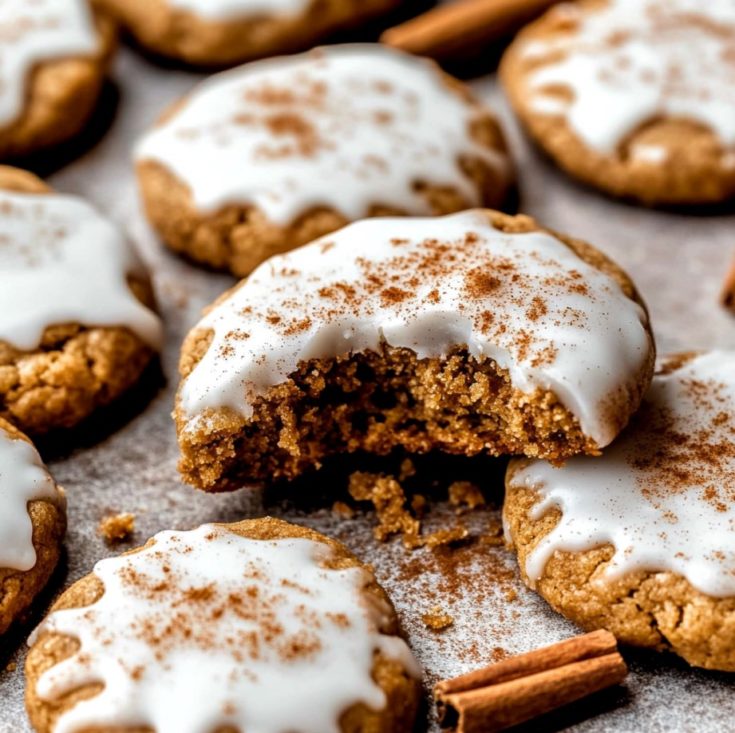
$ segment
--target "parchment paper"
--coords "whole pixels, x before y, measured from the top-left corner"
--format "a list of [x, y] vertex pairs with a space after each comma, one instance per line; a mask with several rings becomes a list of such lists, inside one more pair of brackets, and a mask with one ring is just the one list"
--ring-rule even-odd
[[[100, 138], [87, 152], [50, 176], [50, 182], [61, 191], [85, 195], [127, 231], [151, 267], [168, 335], [163, 367], [168, 385], [156, 392], [155, 374], [140, 391], [69, 442], [81, 441], [81, 447], [50, 445], [44, 450], [56, 477], [69, 493], [68, 559], [25, 626], [0, 642], [0, 733], [23, 733], [29, 730], [23, 706], [24, 637], [60, 590], [90, 571], [96, 561], [120, 550], [107, 548], [95, 531], [99, 520], [109, 510], [135, 512], [138, 526], [131, 548], [164, 528], [192, 528], [206, 521], [229, 521], [268, 513], [303, 523], [343, 540], [356, 554], [370, 562], [396, 604], [411, 645], [426, 669], [427, 684], [574, 634], [575, 630], [516, 580], [515, 559], [500, 547], [476, 544], [436, 560], [429, 551], [407, 552], [398, 540], [381, 545], [372, 538], [373, 515], [364, 511], [347, 520], [331, 512], [331, 497], [319, 504], [322, 490], [330, 494], [329, 477], [307, 482], [301, 497], [312, 491], [316, 497], [306, 509], [302, 502], [246, 490], [223, 496], [203, 495], [181, 484], [176, 473], [177, 447], [170, 417], [179, 343], [204, 306], [233, 282], [229, 277], [202, 271], [165, 252], [153, 238], [140, 212], [130, 161], [131, 145], [167, 104], [192, 87], [196, 74], [163, 68], [123, 48], [112, 73], [117, 89], [106, 91], [102, 114], [87, 139]], [[478, 93], [496, 106], [504, 121], [521, 176], [522, 209], [554, 228], [590, 240], [624, 266], [633, 276], [650, 308], [660, 351], [735, 346], [735, 321], [718, 307], [717, 294], [726, 267], [735, 251], [733, 215], [694, 215], [649, 211], [614, 202], [571, 182], [538, 155], [521, 137], [492, 76], [472, 82]], [[735, 697], [730, 676], [693, 670], [672, 657], [625, 651], [632, 670], [626, 686], [529, 726], [527, 730], [632, 731], [731, 731], [735, 717]], [[497, 526], [502, 470], [487, 462], [476, 468], [485, 492], [496, 505], [465, 517], [476, 537]], [[420, 616], [436, 605], [454, 617], [454, 625], [440, 634], [426, 629]], [[430, 512], [431, 526], [454, 521], [453, 511], [444, 504]], [[43, 155], [33, 164], [47, 173], [60, 161]], [[446, 462], [446, 471], [463, 470], [456, 463]], [[418, 729], [438, 730], [431, 721]]]

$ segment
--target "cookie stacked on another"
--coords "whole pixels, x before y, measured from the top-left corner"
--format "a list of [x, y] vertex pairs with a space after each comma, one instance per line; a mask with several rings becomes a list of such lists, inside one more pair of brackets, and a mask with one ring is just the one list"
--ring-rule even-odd
[[262, 57], [307, 49], [337, 31], [359, 26], [399, 6], [402, 0], [96, 0], [99, 5], [119, 20], [141, 45], [158, 54], [192, 64], [207, 67], [231, 65]]
[[430, 62], [375, 44], [324, 47], [304, 55], [257, 62], [208, 79], [183, 100], [141, 141], [136, 153], [138, 177], [148, 217], [168, 247], [204, 264], [245, 276], [266, 258], [298, 246], [360, 218], [379, 215], [440, 215], [480, 205], [500, 208], [506, 200], [513, 176], [501, 132], [492, 113], [473, 98], [468, 89]]
[[312, 531], [270, 518], [225, 525], [206, 525], [190, 532], [162, 532], [139, 550], [98, 563], [93, 572], [66, 591], [34, 635], [26, 664], [28, 713], [38, 733], [77, 733], [83, 731], [236, 731], [326, 733], [409, 733], [413, 728], [420, 694], [419, 669], [406, 643], [400, 638], [395, 610], [370, 571], [338, 543]]
[[735, 53], [735, 4], [728, 0], [586, 0], [558, 5], [520, 33], [502, 61], [501, 74], [513, 107], [533, 138], [567, 172], [611, 194], [634, 198], [649, 204], [703, 204], [720, 202], [735, 196]]
[[116, 39], [115, 25], [108, 16], [85, 0], [4, 0], [0, 6], [0, 159], [25, 155], [62, 142], [76, 135], [83, 127], [94, 108], [101, 89]]
[[66, 528], [65, 494], [56, 485], [30, 441], [14, 427], [0, 418], [0, 637], [26, 610], [51, 577], [61, 555], [61, 547]]
[[128, 242], [114, 225], [81, 199], [55, 193], [33, 175], [13, 168], [0, 167], [0, 345], [0, 415], [26, 432], [36, 434], [74, 426], [102, 406], [112, 402], [136, 382], [161, 345], [162, 324], [152, 309], [153, 295], [147, 274]]
[[271, 259], [217, 302], [188, 336], [181, 350], [181, 382], [175, 412], [184, 479], [202, 489], [217, 490], [296, 476], [337, 452], [367, 451], [383, 455], [400, 446], [417, 453], [439, 450], [462, 455], [529, 455], [559, 461], [580, 453], [596, 454], [616, 437], [638, 405], [652, 375], [654, 349], [646, 312], [628, 276], [591, 245], [544, 230], [528, 217], [509, 217], [493, 211], [476, 210], [439, 218], [388, 218], [361, 221], [289, 254]]
[[664, 358], [641, 407], [624, 433], [599, 458], [575, 457], [559, 469], [539, 460], [517, 460], [508, 469], [504, 518], [508, 536], [516, 548], [523, 577], [559, 612], [588, 629], [607, 628], [625, 643], [677, 652], [692, 665], [735, 672], [735, 371], [735, 352], [713, 352]]

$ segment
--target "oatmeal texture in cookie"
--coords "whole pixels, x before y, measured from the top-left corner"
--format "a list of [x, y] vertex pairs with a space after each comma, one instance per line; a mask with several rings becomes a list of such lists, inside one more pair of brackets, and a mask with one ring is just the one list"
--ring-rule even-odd
[[653, 346], [646, 313], [626, 275], [592, 246], [540, 229], [532, 219], [476, 210], [439, 218], [365, 220], [286, 255], [273, 258], [216, 303], [184, 341], [180, 366], [182, 377], [175, 414], [182, 457], [180, 467], [186, 480], [203, 489], [221, 489], [298, 475], [334, 453], [362, 450], [384, 455], [399, 446], [416, 453], [438, 449], [457, 454], [520, 454], [560, 460], [579, 453], [597, 453], [617, 435], [637, 406], [652, 374]]
[[28, 608], [37, 594], [44, 588], [58, 562], [66, 526], [65, 503], [63, 493], [56, 485], [30, 441], [14, 427], [0, 418], [0, 636]]
[[0, 159], [25, 155], [66, 140], [81, 130], [95, 106], [115, 42], [116, 33], [114, 25], [107, 16], [91, 8], [87, 0], [0, 0]]
[[342, 545], [312, 531], [273, 519], [257, 519], [230, 525], [206, 525], [189, 532], [162, 532], [137, 551], [99, 562], [92, 573], [66, 591], [32, 638], [27, 664], [27, 708], [38, 733], [125, 732], [154, 730], [158, 733], [198, 733], [202, 731], [235, 731], [325, 733], [409, 733], [412, 729], [420, 692], [420, 669], [399, 633], [395, 611], [369, 569], [350, 555]]
[[36, 177], [20, 170], [0, 167], [0, 384], [0, 415], [27, 432], [36, 434], [73, 426], [134, 384], [160, 345], [162, 330], [160, 320], [151, 309], [152, 295], [148, 278], [139, 260], [121, 233], [84, 200], [52, 192]]
[[403, 0], [96, 0], [98, 5], [117, 18], [132, 34], [141, 45], [158, 54], [203, 67], [223, 67], [262, 57], [308, 49], [336, 31], [358, 26], [399, 6]]
[[139, 181], [148, 218], [169, 247], [199, 262], [243, 276], [268, 257], [306, 243], [364, 216], [444, 214], [480, 205], [500, 208], [507, 196], [512, 173], [501, 133], [492, 113], [474, 100], [465, 86], [445, 75], [433, 63], [378, 45], [357, 44], [318, 49], [307, 54], [251, 64], [207, 80], [178, 105], [139, 144], [136, 154]]
[[539, 460], [516, 460], [509, 465], [504, 513], [507, 536], [516, 547], [523, 578], [558, 611], [588, 629], [607, 628], [628, 644], [672, 650], [696, 666], [735, 672], [735, 368], [735, 352], [714, 352], [665, 358], [640, 409], [625, 432], [597, 459], [576, 456], [559, 469]]
[[631, 197], [650, 204], [695, 204], [720, 202], [735, 195], [735, 9], [733, 0], [586, 0], [559, 5], [522, 32], [506, 54], [500, 70], [512, 104], [533, 138], [569, 173], [612, 194]]

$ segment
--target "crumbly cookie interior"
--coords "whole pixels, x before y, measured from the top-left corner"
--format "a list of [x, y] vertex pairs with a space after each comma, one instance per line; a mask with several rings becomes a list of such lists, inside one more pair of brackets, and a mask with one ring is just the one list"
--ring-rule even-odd
[[330, 455], [363, 451], [385, 456], [398, 446], [416, 454], [436, 450], [468, 456], [484, 453], [492, 455], [519, 454], [559, 461], [576, 454], [598, 452], [593, 441], [582, 433], [577, 421], [552, 393], [540, 389], [528, 394], [513, 387], [508, 372], [491, 359], [477, 360], [460, 347], [444, 358], [419, 359], [412, 350], [384, 345], [381, 353], [371, 351], [333, 359], [305, 361], [289, 379], [271, 389], [256, 401], [250, 420], [231, 413], [218, 412], [215, 418], [180, 432], [182, 451], [181, 472], [190, 483], [207, 490], [234, 489], [245, 483], [290, 479], [317, 467]]

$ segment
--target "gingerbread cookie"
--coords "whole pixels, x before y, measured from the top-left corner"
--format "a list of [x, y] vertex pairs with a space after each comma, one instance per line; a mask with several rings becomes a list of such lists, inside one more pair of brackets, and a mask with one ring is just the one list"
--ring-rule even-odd
[[316, 466], [329, 454], [362, 450], [385, 455], [398, 446], [419, 453], [435, 449], [457, 454], [523, 454], [560, 460], [578, 453], [594, 453], [611, 442], [637, 407], [653, 371], [653, 345], [647, 315], [629, 278], [615, 265], [590, 245], [542, 230], [532, 219], [476, 210], [439, 218], [368, 219], [268, 262], [213, 306], [184, 342], [180, 367], [183, 378], [175, 412], [184, 479], [202, 489], [219, 490], [296, 475]]
[[110, 402], [135, 383], [159, 347], [162, 335], [161, 322], [151, 309], [152, 293], [146, 272], [123, 235], [86, 202], [75, 197], [54, 193], [33, 175], [16, 169], [0, 167], [0, 362], [0, 415], [31, 434], [75, 425], [99, 407]]
[[167, 245], [199, 262], [243, 276], [268, 257], [310, 241], [354, 220], [374, 215], [443, 214], [478, 205], [501, 206], [508, 192], [510, 167], [499, 128], [492, 114], [473, 100], [464, 86], [443, 74], [433, 63], [382, 46], [365, 44], [330, 47], [302, 55], [252, 64], [209, 79], [176, 107], [139, 145], [136, 155], [140, 185], [148, 217]]
[[420, 695], [420, 671], [406, 643], [399, 636], [395, 611], [371, 572], [340, 544], [313, 531], [271, 518], [226, 525], [205, 525], [190, 532], [162, 532], [137, 551], [97, 563], [93, 573], [66, 590], [32, 638], [27, 661], [27, 710], [37, 733], [74, 733], [84, 731], [235, 731], [326, 733], [411, 733]]
[[60, 143], [74, 136], [83, 128], [97, 101], [116, 40], [116, 28], [108, 16], [90, 6], [87, 0], [3, 0], [0, 4], [0, 158], [18, 157]]
[[0, 419], [0, 636], [28, 608], [35, 597], [46, 585], [59, 560], [66, 527], [65, 503], [63, 494], [49, 474], [36, 450], [27, 438], [4, 420]]
[[98, 4], [119, 19], [141, 45], [158, 54], [199, 66], [212, 67], [231, 65], [262, 57], [307, 49], [336, 31], [360, 25], [398, 6], [402, 0], [266, 0], [97, 0]]
[[521, 33], [503, 58], [501, 73], [510, 101], [530, 134], [551, 157], [570, 174], [613, 195], [633, 198], [649, 204], [698, 204], [720, 202], [735, 195], [735, 30], [735, 4], [729, 0], [583, 0], [577, 3], [559, 5]]
[[517, 550], [523, 578], [559, 612], [588, 629], [607, 628], [625, 643], [675, 651], [692, 665], [735, 672], [735, 375], [735, 352], [715, 352], [664, 359], [640, 410], [622, 436], [598, 458], [576, 457], [558, 469], [542, 461], [514, 460], [508, 470], [504, 516], [507, 534]]

